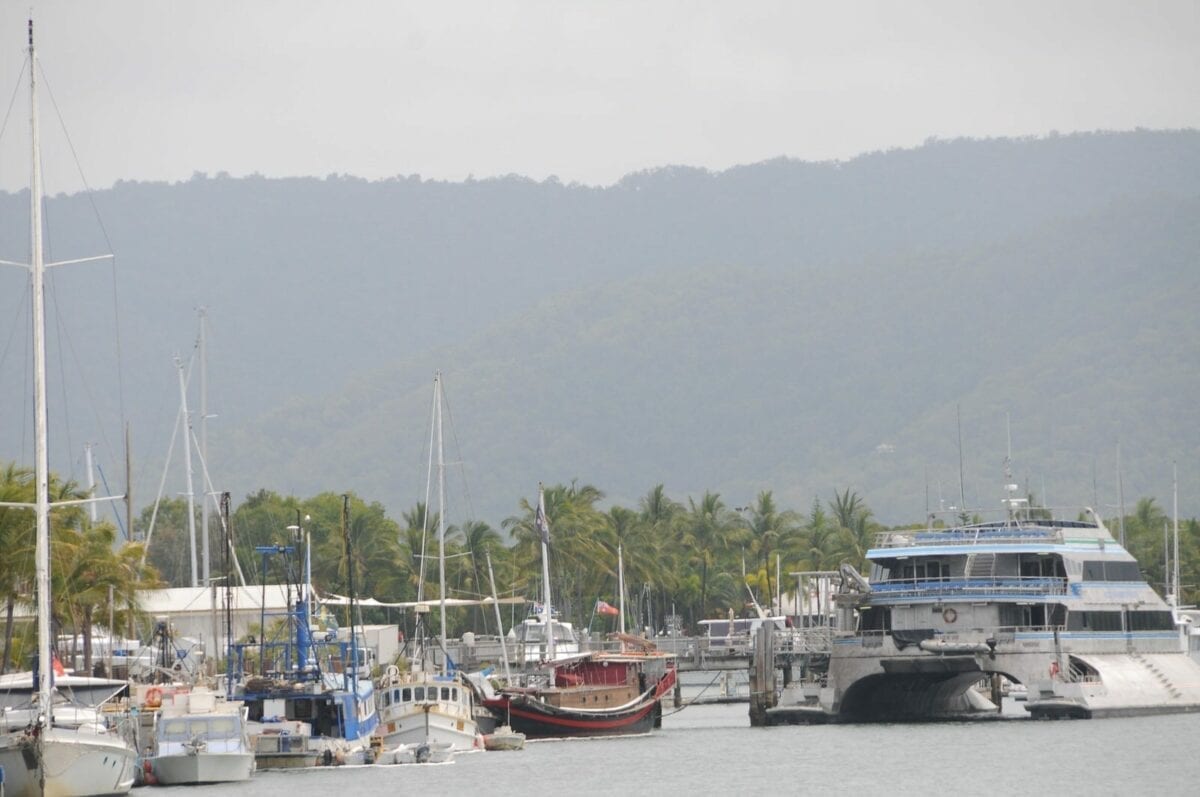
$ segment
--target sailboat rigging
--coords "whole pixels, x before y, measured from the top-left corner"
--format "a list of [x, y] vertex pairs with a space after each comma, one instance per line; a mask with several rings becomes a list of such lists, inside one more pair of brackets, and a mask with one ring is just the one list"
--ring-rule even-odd
[[[59, 264], [45, 263], [42, 214], [43, 196], [37, 98], [37, 64], [32, 19], [28, 24], [32, 174], [30, 196], [31, 264], [14, 264], [28, 267], [31, 271], [34, 370], [35, 504], [4, 504], [35, 509], [35, 586], [38, 645], [34, 677], [36, 694], [23, 727], [5, 727], [0, 738], [0, 766], [5, 774], [5, 793], [19, 797], [50, 794], [62, 797], [81, 797], [129, 792], [134, 780], [136, 752], [130, 744], [107, 727], [96, 711], [82, 715], [79, 709], [59, 710], [54, 689], [50, 592], [50, 512], [52, 508], [85, 505], [110, 498], [92, 498], [51, 502], [49, 492], [48, 423], [46, 361], [45, 268]], [[98, 258], [84, 258], [67, 262], [81, 262]]]

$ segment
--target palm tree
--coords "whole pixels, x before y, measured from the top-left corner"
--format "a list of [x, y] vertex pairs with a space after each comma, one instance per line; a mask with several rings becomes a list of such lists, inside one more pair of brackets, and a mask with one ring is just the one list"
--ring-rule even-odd
[[[0, 660], [0, 674], [7, 672], [12, 644], [15, 605], [17, 601], [31, 593], [34, 568], [35, 517], [32, 508], [0, 506], [0, 549], [6, 553], [0, 559], [0, 593], [5, 603], [5, 626], [3, 656]], [[10, 463], [0, 473], [0, 503], [32, 504], [35, 499], [33, 470]]]
[[847, 559], [852, 559], [856, 567], [861, 567], [872, 544], [877, 527], [871, 520], [872, 512], [858, 494], [847, 488], [839, 494], [835, 489], [835, 499], [828, 504], [837, 523], [842, 541], [842, 552]]
[[[475, 596], [480, 596], [488, 589], [481, 577], [481, 568], [486, 559], [487, 552], [503, 545], [501, 535], [486, 522], [475, 520], [464, 523], [461, 527], [453, 526], [447, 527], [447, 539], [459, 547], [466, 556], [459, 560], [459, 589], [468, 590]], [[475, 607], [476, 626], [486, 628], [487, 614], [479, 606]]]
[[[569, 485], [553, 485], [543, 489], [547, 518], [550, 526], [551, 580], [557, 585], [558, 605], [564, 618], [583, 619], [584, 596], [594, 594], [605, 568], [611, 566], [612, 534], [604, 515], [593, 506], [603, 497], [603, 493], [591, 485], [581, 485], [574, 481]], [[520, 503], [521, 514], [509, 517], [501, 524], [514, 538], [513, 552], [517, 564], [530, 573], [536, 572], [540, 551], [540, 534], [534, 526], [536, 503], [523, 498]]]
[[774, 597], [770, 576], [771, 571], [770, 554], [795, 533], [797, 522], [794, 512], [788, 511], [779, 511], [773, 499], [772, 491], [764, 491], [759, 493], [752, 507], [748, 525], [753, 547], [759, 554], [760, 564], [766, 569], [768, 601]]
[[680, 542], [692, 552], [692, 559], [700, 565], [700, 617], [707, 617], [708, 589], [711, 570], [718, 564], [721, 553], [728, 553], [734, 544], [744, 537], [736, 517], [721, 501], [719, 494], [706, 491], [699, 504], [689, 497], [687, 510], [679, 518], [681, 533]]
[[788, 546], [789, 558], [797, 562], [799, 567], [808, 570], [832, 570], [841, 562], [839, 529], [825, 512], [819, 499], [814, 498], [810, 512], [798, 533], [793, 536]]

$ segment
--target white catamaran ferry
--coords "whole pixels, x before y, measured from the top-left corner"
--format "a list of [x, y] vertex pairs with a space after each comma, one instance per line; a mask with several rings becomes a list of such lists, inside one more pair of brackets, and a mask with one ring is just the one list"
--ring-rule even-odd
[[843, 585], [836, 596], [838, 625], [828, 657], [816, 657], [808, 668], [783, 689], [776, 705], [766, 710], [766, 724], [947, 719], [996, 714], [1003, 679], [1026, 687], [1026, 708], [1033, 718], [1078, 718], [1200, 710], [1200, 664], [1189, 654], [1186, 627], [1176, 621], [1176, 612], [1145, 581], [1134, 558], [1112, 536], [1093, 510], [1085, 509], [1078, 520], [1051, 520], [1047, 510], [1029, 510], [1021, 499], [1011, 499], [1004, 520], [941, 528], [881, 533], [867, 557], [872, 567], [869, 580], [845, 565]]

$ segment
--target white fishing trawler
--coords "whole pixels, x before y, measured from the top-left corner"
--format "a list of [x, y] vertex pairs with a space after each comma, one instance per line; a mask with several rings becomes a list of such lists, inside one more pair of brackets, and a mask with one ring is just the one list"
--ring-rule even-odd
[[[1133, 556], [1115, 540], [1096, 513], [1087, 508], [1073, 520], [1052, 519], [1048, 510], [1031, 510], [1011, 485], [1003, 520], [918, 530], [881, 533], [867, 557], [872, 566], [869, 580], [843, 565], [843, 585], [836, 596], [838, 624], [827, 656], [813, 656], [798, 678], [782, 689], [776, 705], [765, 709], [765, 724], [948, 719], [996, 715], [1003, 679], [1026, 688], [1025, 708], [1033, 718], [1083, 718], [1200, 710], [1200, 664], [1188, 654], [1188, 639], [1171, 606], [1146, 583]], [[990, 685], [992, 701], [977, 686]]]
[[434, 378], [433, 430], [436, 434], [436, 469], [439, 507], [438, 518], [438, 540], [440, 631], [438, 644], [442, 653], [440, 666], [435, 664], [428, 635], [427, 617], [434, 601], [427, 603], [420, 601], [413, 607], [417, 617], [416, 647], [405, 671], [390, 665], [378, 685], [380, 726], [378, 731], [385, 751], [396, 751], [400, 748], [435, 750], [444, 748], [451, 754], [461, 751], [483, 749], [483, 739], [476, 716], [474, 690], [446, 653], [446, 607], [445, 549], [444, 464], [442, 433], [442, 395], [441, 376], [439, 371]]
[[148, 763], [148, 773], [159, 786], [235, 782], [249, 779], [255, 768], [255, 754], [250, 745], [246, 721], [246, 706], [240, 701], [226, 700], [224, 696], [199, 687], [188, 691], [179, 691], [164, 703], [155, 721], [155, 751]]

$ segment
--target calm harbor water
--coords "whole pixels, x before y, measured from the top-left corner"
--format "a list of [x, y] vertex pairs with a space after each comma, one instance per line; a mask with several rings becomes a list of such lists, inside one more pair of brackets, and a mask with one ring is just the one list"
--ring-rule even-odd
[[1017, 721], [949, 724], [749, 728], [746, 704], [691, 706], [665, 717], [663, 729], [647, 737], [533, 742], [520, 752], [464, 754], [450, 764], [344, 768], [258, 773], [248, 784], [139, 790], [146, 797], [159, 793], [277, 797], [341, 794], [366, 797], [400, 794], [505, 796], [553, 794], [641, 795], [648, 794], [838, 793], [902, 795], [1052, 793], [1060, 795], [1197, 794], [1195, 746], [1200, 739], [1200, 714], [1068, 722]]

